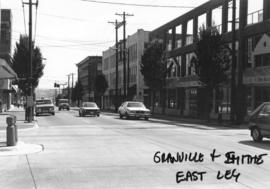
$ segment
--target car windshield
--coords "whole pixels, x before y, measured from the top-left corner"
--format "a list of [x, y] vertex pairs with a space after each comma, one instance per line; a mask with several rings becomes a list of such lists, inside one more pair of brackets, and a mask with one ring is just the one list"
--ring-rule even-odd
[[68, 99], [60, 99], [59, 102], [62, 103], [68, 103]]
[[37, 105], [46, 104], [51, 104], [52, 103], [51, 100], [37, 100], [36, 103]]
[[98, 106], [94, 103], [88, 102], [87, 103], [83, 103], [83, 107], [96, 107]]
[[127, 105], [127, 107], [140, 107], [144, 108], [145, 107], [143, 103], [137, 102], [129, 102]]
[[270, 104], [267, 104], [263, 107], [262, 112], [262, 113], [269, 114], [270, 114]]

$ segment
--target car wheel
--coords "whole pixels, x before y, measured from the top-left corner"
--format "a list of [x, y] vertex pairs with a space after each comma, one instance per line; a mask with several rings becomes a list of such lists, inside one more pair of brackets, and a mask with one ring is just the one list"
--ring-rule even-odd
[[71, 109], [68, 108], [67, 110], [69, 111]]
[[55, 113], [52, 113], [52, 115], [55, 115]]
[[123, 117], [123, 116], [120, 112], [119, 115], [120, 119], [124, 118]]
[[254, 127], [251, 131], [251, 135], [254, 141], [257, 142], [261, 142], [263, 137], [262, 137], [260, 129], [255, 127], [255, 129]]
[[130, 117], [126, 112], [126, 119], [130, 119]]
[[95, 115], [98, 117], [101, 115], [99, 114]]

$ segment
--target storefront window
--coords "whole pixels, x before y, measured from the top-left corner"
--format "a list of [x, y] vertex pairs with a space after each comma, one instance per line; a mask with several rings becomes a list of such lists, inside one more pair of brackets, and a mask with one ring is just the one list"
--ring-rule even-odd
[[168, 92], [168, 101], [167, 105], [168, 103], [168, 108], [172, 109], [176, 109], [177, 108], [176, 97], [176, 89], [169, 89]]

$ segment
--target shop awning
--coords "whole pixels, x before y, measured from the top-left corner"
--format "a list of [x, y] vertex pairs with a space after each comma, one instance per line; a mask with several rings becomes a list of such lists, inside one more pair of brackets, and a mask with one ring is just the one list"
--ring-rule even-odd
[[13, 70], [8, 64], [5, 60], [0, 58], [0, 79], [13, 79], [17, 78], [17, 75]]
[[268, 67], [259, 67], [252, 69], [247, 69], [243, 74], [243, 83], [247, 85], [262, 86], [270, 86], [270, 66], [266, 66]]

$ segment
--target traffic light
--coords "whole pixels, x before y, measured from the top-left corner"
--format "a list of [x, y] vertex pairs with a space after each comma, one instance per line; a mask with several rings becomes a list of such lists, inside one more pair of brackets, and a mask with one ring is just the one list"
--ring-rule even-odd
[[60, 86], [60, 84], [54, 83], [54, 88], [59, 88]]

